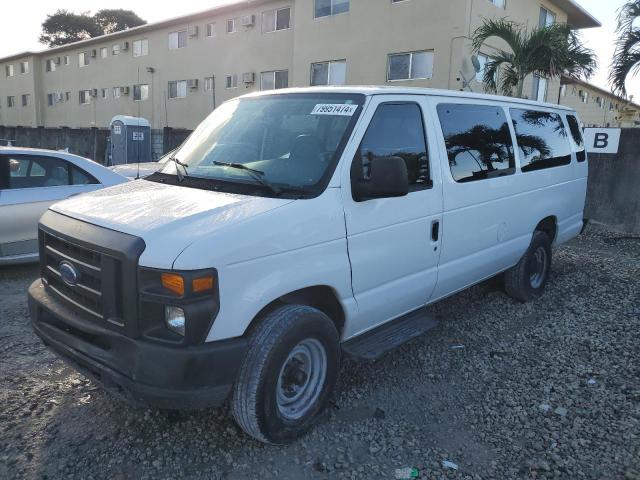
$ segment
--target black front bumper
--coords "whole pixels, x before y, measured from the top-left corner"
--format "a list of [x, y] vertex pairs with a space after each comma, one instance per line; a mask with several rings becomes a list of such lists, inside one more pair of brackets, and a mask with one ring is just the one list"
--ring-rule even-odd
[[30, 286], [28, 294], [29, 306], [34, 331], [45, 344], [79, 371], [113, 393], [134, 403], [169, 409], [201, 409], [222, 404], [230, 392], [248, 345], [246, 340], [241, 338], [190, 346], [168, 346], [139, 339], [135, 339], [92, 323], [62, 303], [43, 286], [41, 280], [37, 280]]

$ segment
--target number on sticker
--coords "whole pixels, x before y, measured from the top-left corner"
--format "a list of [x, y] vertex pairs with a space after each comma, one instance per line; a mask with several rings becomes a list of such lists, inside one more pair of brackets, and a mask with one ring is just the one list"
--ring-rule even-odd
[[353, 116], [357, 108], [357, 105], [343, 104], [317, 104], [314, 108], [311, 113], [313, 115], [332, 115], [349, 116]]

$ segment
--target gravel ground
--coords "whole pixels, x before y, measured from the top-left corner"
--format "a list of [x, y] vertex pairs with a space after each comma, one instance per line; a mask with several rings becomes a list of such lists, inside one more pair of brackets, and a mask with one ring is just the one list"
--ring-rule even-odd
[[[508, 479], [551, 478], [559, 479], [640, 480], [640, 241], [592, 227], [585, 235], [556, 250], [551, 281], [544, 297], [527, 305], [514, 302], [498, 290], [497, 282], [487, 282], [430, 308], [442, 319], [439, 327], [373, 364], [343, 362], [340, 385], [332, 407], [312, 433], [289, 447], [264, 446], [248, 438], [233, 423], [228, 408], [185, 414], [132, 408], [100, 390], [49, 353], [31, 331], [25, 298], [26, 287], [37, 275], [36, 267], [0, 268], [0, 478], [97, 478], [315, 479], [330, 478], [395, 479], [397, 469], [412, 467], [420, 470], [420, 478]], [[443, 460], [456, 464], [444, 468]]]

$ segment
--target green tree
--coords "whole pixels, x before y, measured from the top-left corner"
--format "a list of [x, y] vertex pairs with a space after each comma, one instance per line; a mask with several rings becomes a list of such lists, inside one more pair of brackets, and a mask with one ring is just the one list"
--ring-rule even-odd
[[555, 24], [528, 31], [524, 26], [505, 19], [487, 20], [474, 32], [472, 39], [473, 50], [476, 54], [488, 39], [494, 37], [504, 40], [512, 52], [500, 51], [489, 60], [485, 67], [483, 82], [486, 90], [492, 93], [500, 92], [505, 95], [514, 95], [523, 97], [524, 82], [526, 77], [533, 74], [548, 78], [554, 78], [564, 74], [572, 76], [589, 78], [598, 66], [594, 52], [583, 46], [576, 32], [565, 24]]
[[110, 10], [106, 9], [98, 11], [94, 16], [86, 12], [78, 14], [65, 10], [57, 10], [54, 14], [48, 15], [42, 25], [42, 32], [39, 38], [40, 42], [51, 47], [59, 46], [118, 31], [147, 23], [130, 10]]
[[618, 18], [617, 35], [616, 47], [610, 73], [610, 82], [615, 92], [623, 96], [627, 95], [626, 84], [627, 79], [640, 74], [640, 26], [635, 23], [640, 17], [640, 0], [632, 0], [625, 4], [620, 10]]

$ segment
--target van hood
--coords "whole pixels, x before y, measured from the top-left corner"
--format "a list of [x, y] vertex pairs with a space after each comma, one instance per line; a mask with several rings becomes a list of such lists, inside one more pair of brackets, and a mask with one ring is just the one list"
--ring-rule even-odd
[[215, 192], [152, 182], [141, 179], [67, 199], [53, 205], [50, 209], [64, 215], [100, 226], [140, 237], [145, 241], [146, 247], [139, 264], [160, 268], [170, 268], [178, 255], [192, 243], [217, 230], [291, 203], [292, 199], [277, 199]]

